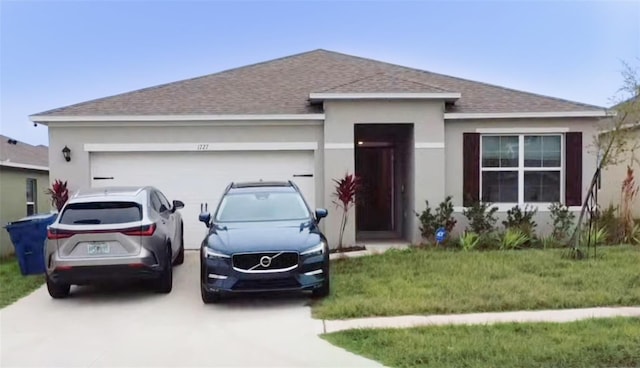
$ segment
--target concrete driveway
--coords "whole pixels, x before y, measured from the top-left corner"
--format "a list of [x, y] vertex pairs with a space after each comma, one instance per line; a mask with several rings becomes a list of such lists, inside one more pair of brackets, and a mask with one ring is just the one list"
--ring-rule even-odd
[[52, 300], [44, 287], [14, 304], [0, 310], [0, 367], [30, 366], [45, 367], [187, 367], [201, 366], [218, 367], [257, 367], [261, 366], [296, 367], [340, 367], [381, 366], [376, 363], [335, 347], [317, 336], [322, 330], [322, 321], [310, 319], [309, 296], [285, 295], [233, 298], [220, 305], [205, 305], [201, 302], [198, 284], [198, 253], [188, 251], [184, 264], [174, 269], [174, 287], [172, 293], [165, 295], [156, 294], [140, 286], [123, 289], [83, 287], [73, 287], [70, 299]]

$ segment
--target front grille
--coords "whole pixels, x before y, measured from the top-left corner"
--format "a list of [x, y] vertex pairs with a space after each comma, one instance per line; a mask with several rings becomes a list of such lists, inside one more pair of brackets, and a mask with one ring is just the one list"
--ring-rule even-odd
[[299, 288], [300, 284], [296, 280], [292, 278], [285, 279], [267, 279], [245, 280], [241, 280], [237, 281], [233, 287], [233, 290], [257, 290], [280, 289], [286, 289]]
[[[298, 253], [294, 252], [266, 252], [264, 253], [255, 253], [237, 254], [233, 256], [233, 267], [241, 270], [254, 271], [264, 271], [284, 269], [293, 267], [298, 265]], [[262, 263], [268, 263], [267, 268], [260, 264], [263, 257], [267, 257], [271, 261]]]

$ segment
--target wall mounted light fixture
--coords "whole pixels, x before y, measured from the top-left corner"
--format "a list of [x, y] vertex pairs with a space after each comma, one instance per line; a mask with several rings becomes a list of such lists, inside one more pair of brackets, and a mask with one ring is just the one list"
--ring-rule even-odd
[[66, 146], [62, 149], [62, 153], [63, 155], [65, 160], [68, 162], [71, 160], [71, 152], [70, 148], [69, 148], [65, 145]]

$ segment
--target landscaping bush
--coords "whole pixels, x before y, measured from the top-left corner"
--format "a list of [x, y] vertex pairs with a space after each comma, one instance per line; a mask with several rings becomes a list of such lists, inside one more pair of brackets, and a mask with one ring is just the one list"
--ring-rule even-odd
[[502, 222], [506, 229], [512, 228], [516, 228], [521, 230], [528, 235], [532, 235], [537, 225], [533, 218], [537, 212], [537, 209], [528, 207], [530, 206], [525, 204], [524, 210], [517, 205], [507, 211], [507, 219]]
[[575, 214], [569, 210], [569, 208], [563, 204], [559, 203], [554, 203], [549, 206], [551, 220], [553, 221], [553, 227], [552, 236], [554, 240], [560, 243], [563, 243], [567, 241], [570, 233], [574, 224]]
[[468, 251], [475, 250], [478, 245], [482, 239], [481, 235], [477, 233], [470, 231], [472, 232], [466, 232], [461, 235], [459, 239], [459, 245], [463, 251]]
[[523, 248], [530, 240], [530, 236], [521, 229], [517, 227], [511, 227], [506, 229], [502, 236], [500, 244], [500, 250], [511, 250]]
[[427, 207], [420, 213], [415, 213], [420, 222], [420, 229], [422, 237], [429, 242], [435, 242], [435, 233], [438, 228], [442, 227], [446, 229], [448, 236], [450, 236], [452, 230], [457, 222], [453, 216], [454, 209], [453, 211], [452, 196], [447, 196], [444, 201], [440, 203], [438, 207], [432, 213], [428, 200], [425, 201]]
[[498, 208], [491, 205], [493, 204], [484, 202], [474, 201], [471, 206], [464, 209], [463, 214], [468, 220], [470, 229], [476, 234], [481, 235], [493, 231], [498, 218], [494, 216]]

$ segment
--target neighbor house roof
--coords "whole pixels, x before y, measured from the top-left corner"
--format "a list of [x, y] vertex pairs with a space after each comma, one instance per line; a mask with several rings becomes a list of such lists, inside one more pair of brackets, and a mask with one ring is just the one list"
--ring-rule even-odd
[[311, 102], [309, 98], [311, 93], [438, 93], [442, 92], [459, 93], [461, 97], [447, 111], [454, 113], [521, 113], [595, 111], [604, 110], [601, 107], [544, 96], [373, 60], [325, 50], [316, 50], [199, 77], [148, 88], [47, 111], [38, 114], [32, 118], [36, 121], [39, 116], [125, 116], [148, 115], [220, 115], [271, 114], [309, 114], [322, 112], [322, 104]]
[[0, 166], [4, 166], [42, 170], [48, 170], [48, 147], [41, 145], [35, 146], [1, 135], [0, 136]]

